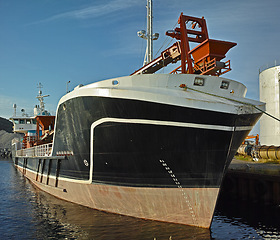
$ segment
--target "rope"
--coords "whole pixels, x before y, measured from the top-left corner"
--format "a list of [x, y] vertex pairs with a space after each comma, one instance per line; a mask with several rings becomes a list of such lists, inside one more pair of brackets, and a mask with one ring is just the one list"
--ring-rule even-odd
[[166, 41], [170, 38], [166, 38], [168, 37], [166, 36], [164, 41], [162, 45], [158, 50], [155, 55], [156, 57], [157, 55], [164, 46], [164, 45], [169, 46], [174, 39], [170, 39], [170, 40], [166, 45]]
[[255, 106], [254, 106], [256, 109], [270, 117], [278, 121], [280, 121], [280, 119], [275, 117], [275, 116], [272, 115], [262, 110]]
[[[169, 43], [167, 44], [166, 44], [167, 40], [170, 39], [166, 36], [165, 35], [165, 39], [161, 46], [156, 53], [155, 56], [157, 56], [157, 55], [163, 47], [165, 45], [165, 43], [168, 47], [170, 44], [174, 39], [172, 37]], [[174, 29], [177, 24], [177, 20], [173, 27], [172, 29]]]
[[220, 98], [232, 101], [243, 104], [250, 106], [256, 109], [264, 114], [265, 114], [270, 117], [280, 122], [280, 119], [275, 117], [276, 116], [274, 116], [259, 108], [255, 105], [245, 102], [237, 100], [222, 96], [210, 93], [195, 89], [189, 87], [185, 87], [185, 89], [190, 89], [190, 90], [202, 93], [208, 95]]

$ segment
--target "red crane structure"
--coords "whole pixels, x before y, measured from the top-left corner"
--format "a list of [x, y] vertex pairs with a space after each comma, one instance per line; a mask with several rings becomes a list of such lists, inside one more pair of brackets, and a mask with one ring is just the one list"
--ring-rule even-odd
[[[219, 76], [231, 70], [230, 65], [230, 60], [223, 62], [219, 61], [226, 57], [225, 55], [229, 50], [231, 48], [237, 45], [236, 43], [224, 41], [209, 39], [205, 17], [200, 18], [183, 15], [182, 12], [177, 22], [180, 26], [171, 31], [167, 31], [166, 35], [176, 39], [178, 41], [172, 45], [172, 46], [161, 52], [160, 56], [131, 74], [131, 75], [144, 74], [150, 74], [155, 72], [171, 63], [175, 63], [181, 60], [181, 65], [169, 73], [174, 74], [182, 73], [184, 74], [188, 73], [193, 74], [208, 75]], [[196, 47], [190, 50], [190, 42], [199, 43]]]

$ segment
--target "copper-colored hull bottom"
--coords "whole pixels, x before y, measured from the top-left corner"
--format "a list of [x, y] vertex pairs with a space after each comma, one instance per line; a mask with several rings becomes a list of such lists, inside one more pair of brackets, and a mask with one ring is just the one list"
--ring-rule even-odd
[[[210, 227], [219, 190], [218, 188], [181, 188], [180, 186], [177, 188], [149, 188], [143, 187], [139, 188], [131, 187], [116, 186], [97, 184], [87, 184], [61, 180], [57, 181], [59, 186], [55, 187], [55, 179], [50, 178], [46, 186], [47, 179], [43, 176], [41, 181], [36, 181], [36, 174], [27, 170], [24, 171], [25, 176], [35, 185], [42, 190], [59, 198], [75, 203], [92, 208], [113, 213], [146, 219], [194, 226], [206, 228]], [[17, 166], [21, 173], [23, 168]]]

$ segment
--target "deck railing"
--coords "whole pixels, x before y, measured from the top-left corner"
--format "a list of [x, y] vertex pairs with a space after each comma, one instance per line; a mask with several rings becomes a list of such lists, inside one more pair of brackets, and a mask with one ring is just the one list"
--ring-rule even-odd
[[29, 148], [18, 150], [17, 149], [17, 153], [16, 151], [17, 156], [24, 157], [35, 157], [50, 156], [52, 151], [52, 143], [47, 143], [49, 144], [45, 144]]

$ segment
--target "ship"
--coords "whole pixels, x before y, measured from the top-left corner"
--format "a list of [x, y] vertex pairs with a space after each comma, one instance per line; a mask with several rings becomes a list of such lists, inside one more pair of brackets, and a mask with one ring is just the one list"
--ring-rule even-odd
[[[206, 20], [202, 18], [187, 16], [182, 13], [178, 20], [178, 27], [171, 31], [167, 31], [166, 35], [177, 40], [174, 44], [161, 52], [160, 56], [149, 62], [128, 76], [104, 80], [85, 85], [79, 85], [62, 97], [58, 104], [55, 116], [40, 114], [34, 117], [34, 135], [31, 140], [30, 132], [26, 127], [24, 141], [13, 140], [13, 160], [16, 168], [38, 188], [61, 199], [92, 208], [112, 213], [150, 220], [209, 228], [211, 224], [222, 181], [229, 165], [239, 147], [265, 110], [265, 103], [245, 98], [247, 89], [242, 83], [220, 76], [231, 70], [230, 60], [223, 62], [226, 54], [237, 43], [209, 39]], [[167, 75], [155, 72], [172, 63], [179, 65]], [[15, 133], [19, 127], [13, 118]], [[198, 45], [190, 50], [190, 43]]]

